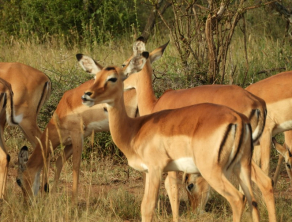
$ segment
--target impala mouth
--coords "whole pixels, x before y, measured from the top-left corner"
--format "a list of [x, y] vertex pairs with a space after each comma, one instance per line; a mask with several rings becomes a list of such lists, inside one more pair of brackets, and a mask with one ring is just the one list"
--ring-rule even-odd
[[86, 94], [81, 97], [82, 101], [82, 104], [86, 105], [90, 107], [94, 105], [94, 101], [87, 95]]

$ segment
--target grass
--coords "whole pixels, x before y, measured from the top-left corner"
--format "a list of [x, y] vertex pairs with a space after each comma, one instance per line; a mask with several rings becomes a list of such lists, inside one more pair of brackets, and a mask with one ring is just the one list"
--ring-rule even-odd
[[[78, 205], [71, 205], [72, 165], [70, 161], [63, 169], [57, 191], [43, 196], [39, 195], [31, 206], [25, 206], [22, 202], [22, 194], [15, 181], [17, 166], [17, 154], [21, 146], [27, 143], [22, 133], [17, 129], [9, 127], [5, 132], [6, 141], [11, 157], [11, 163], [9, 169], [7, 192], [7, 199], [0, 204], [0, 215], [1, 221], [130, 221], [140, 221], [140, 209], [143, 193], [143, 183], [142, 174], [128, 167], [125, 159], [113, 144], [109, 132], [96, 134], [93, 148], [90, 141], [86, 139], [81, 169]], [[52, 97], [42, 109], [38, 122], [42, 129], [46, 126], [64, 92], [79, 85], [92, 77], [87, 75], [78, 65], [75, 57], [75, 53], [82, 53], [91, 56], [103, 65], [119, 65], [131, 55], [131, 45], [135, 39], [125, 38], [115, 42], [109, 42], [104, 45], [96, 45], [85, 47], [77, 46], [65, 47], [55, 39], [45, 45], [38, 45], [32, 42], [16, 41], [12, 39], [3, 41], [0, 45], [1, 52], [5, 52], [0, 55], [0, 62], [21, 62], [34, 67], [46, 73], [52, 81], [53, 85]], [[250, 34], [248, 45], [249, 70], [246, 85], [257, 81], [278, 72], [267, 72], [263, 74], [256, 74], [262, 70], [269, 70], [280, 67], [285, 67], [287, 71], [292, 69], [291, 45], [280, 40], [275, 40], [267, 37], [261, 38]], [[182, 74], [179, 60], [174, 46], [171, 42], [161, 59], [154, 64], [156, 78], [154, 82], [155, 91], [158, 97], [166, 90], [170, 88], [175, 89], [193, 87], [196, 83], [189, 80]], [[232, 221], [232, 214], [228, 203], [217, 193], [213, 192], [207, 206], [208, 213], [200, 215], [192, 213], [188, 204], [186, 193], [181, 184], [180, 189], [181, 200], [180, 205], [180, 221]], [[276, 190], [276, 206], [278, 221], [292, 221], [291, 204], [292, 198], [289, 180], [283, 168]], [[231, 71], [232, 65], [237, 65], [234, 81], [235, 84], [242, 84], [245, 67], [242, 38], [239, 33], [231, 46], [231, 52], [228, 59], [226, 82]], [[154, 221], [172, 221], [170, 206], [162, 183], [157, 210]], [[148, 41], [147, 47], [150, 51], [168, 41], [167, 37], [163, 38], [156, 37]], [[268, 217], [263, 203], [259, 201], [261, 221], [268, 221]], [[273, 153], [272, 163], [272, 173], [277, 161], [276, 153]], [[50, 185], [53, 185], [54, 167], [50, 171]], [[243, 216], [243, 221], [250, 221], [248, 211]], [[54, 157], [51, 165], [54, 166]], [[56, 154], [61, 151], [57, 150]]]

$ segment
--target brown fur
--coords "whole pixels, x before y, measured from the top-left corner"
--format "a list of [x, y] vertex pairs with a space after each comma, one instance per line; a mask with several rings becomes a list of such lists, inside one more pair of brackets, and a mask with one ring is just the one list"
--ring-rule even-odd
[[[23, 118], [19, 125], [28, 140], [29, 140], [33, 147], [35, 147], [37, 143], [36, 137], [40, 138], [42, 133], [39, 128], [36, 121], [37, 120], [37, 116], [42, 106], [47, 100], [51, 93], [51, 83], [48, 77], [42, 72], [32, 67], [19, 63], [0, 63], [0, 77], [10, 83], [14, 93], [14, 97], [15, 115], [23, 115]], [[6, 118], [1, 118], [0, 126], [3, 130], [6, 122]]]
[[[142, 166], [147, 166], [145, 193], [142, 204], [142, 221], [151, 221], [157, 198], [159, 183], [162, 171], [168, 171], [169, 163], [178, 159], [188, 157], [192, 158], [199, 171], [206, 180], [222, 195], [227, 198], [231, 205], [233, 210], [234, 221], [239, 221], [244, 207], [241, 193], [235, 189], [225, 177], [226, 171], [234, 171], [243, 176], [241, 182], [244, 183], [245, 192], [251, 208], [254, 200], [250, 184], [251, 132], [247, 126], [248, 122], [246, 117], [224, 106], [220, 106], [212, 104], [201, 104], [173, 110], [167, 110], [133, 119], [128, 117], [126, 114], [123, 101], [121, 94], [123, 86], [121, 80], [121, 74], [119, 70], [115, 71], [110, 71], [102, 70], [96, 77], [94, 84], [83, 96], [85, 103], [90, 104], [102, 103], [104, 101], [108, 101], [109, 123], [113, 140], [122, 151], [128, 159], [129, 165], [138, 170], [144, 171], [146, 169]], [[224, 162], [220, 163], [216, 162], [218, 158], [218, 150], [225, 134], [226, 129], [229, 124], [234, 125], [230, 131], [230, 136], [227, 137], [224, 147], [229, 156]], [[258, 210], [253, 207], [252, 212], [254, 221], [258, 221]], [[241, 150], [238, 157], [231, 155], [232, 148]], [[109, 78], [117, 78], [117, 82], [108, 81]], [[138, 107], [140, 99], [138, 95]], [[228, 164], [232, 164], [228, 170]], [[174, 168], [169, 168], [170, 172]], [[241, 143], [241, 138], [244, 138]]]
[[[15, 121], [14, 119], [14, 111], [13, 94], [12, 89], [10, 84], [3, 79], [0, 78], [0, 111], [1, 115], [6, 121], [12, 125], [17, 125], [16, 119]], [[5, 194], [6, 181], [7, 179], [8, 165], [10, 160], [10, 156], [8, 154], [7, 149], [3, 135], [4, 135], [4, 128], [1, 127], [0, 130], [0, 198], [3, 199]]]
[[[257, 164], [261, 163], [261, 167], [266, 174], [269, 174], [269, 164], [271, 148], [272, 136], [278, 133], [290, 130], [292, 130], [292, 115], [291, 109], [292, 99], [292, 71], [283, 72], [260, 81], [252, 84], [245, 89], [265, 101], [267, 106], [267, 113], [266, 124], [261, 138], [259, 142], [261, 148], [256, 148], [255, 160]], [[291, 121], [291, 123], [280, 127], [283, 123]]]

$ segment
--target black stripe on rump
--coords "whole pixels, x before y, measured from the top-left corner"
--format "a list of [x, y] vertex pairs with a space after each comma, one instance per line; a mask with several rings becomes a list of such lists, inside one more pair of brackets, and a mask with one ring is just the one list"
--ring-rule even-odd
[[227, 168], [228, 171], [229, 168], [233, 163], [236, 159], [238, 155], [239, 151], [241, 147], [244, 133], [244, 128], [245, 124], [243, 122], [242, 126], [240, 138], [236, 152], [232, 160]]
[[37, 107], [36, 113], [38, 113], [40, 109], [41, 103], [43, 100], [43, 98], [45, 94], [46, 89], [49, 83], [47, 82], [46, 82], [43, 89], [42, 94]]
[[231, 128], [233, 124], [229, 124], [225, 132], [224, 138], [223, 139], [220, 145], [218, 156], [218, 163], [219, 163], [221, 158], [221, 154], [223, 147], [225, 143], [230, 130], [231, 130]]

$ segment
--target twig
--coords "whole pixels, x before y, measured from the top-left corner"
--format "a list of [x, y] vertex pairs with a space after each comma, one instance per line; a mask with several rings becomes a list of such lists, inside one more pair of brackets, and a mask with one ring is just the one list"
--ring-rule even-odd
[[285, 67], [281, 67], [279, 68], [275, 68], [267, 70], [263, 70], [256, 73], [258, 74], [267, 73], [269, 73], [273, 71], [287, 70], [286, 69]]

